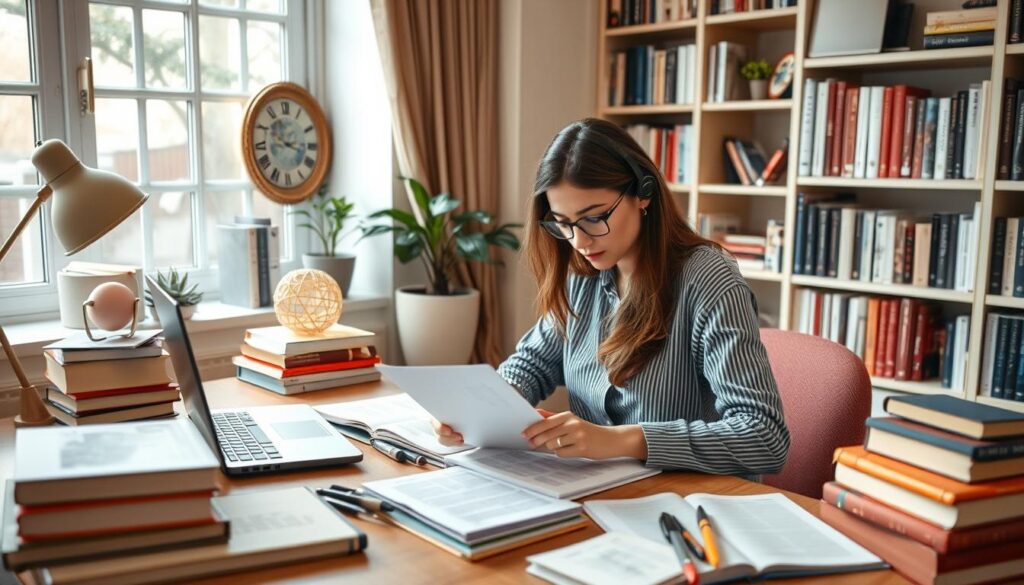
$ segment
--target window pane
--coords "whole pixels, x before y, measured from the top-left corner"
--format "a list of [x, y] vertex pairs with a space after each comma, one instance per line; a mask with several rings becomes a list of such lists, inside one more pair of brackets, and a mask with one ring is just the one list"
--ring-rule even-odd
[[90, 26], [94, 79], [96, 86], [136, 86], [133, 44], [133, 13], [131, 8], [97, 4], [90, 4]]
[[272, 201], [259, 191], [255, 190], [253, 194], [253, 212], [255, 217], [263, 217], [271, 219], [271, 225], [278, 226], [279, 230], [279, 241], [281, 245], [279, 253], [281, 257], [286, 258], [290, 257], [290, 250], [287, 250], [287, 240], [285, 230], [285, 217], [286, 207]]
[[98, 162], [99, 168], [116, 173], [132, 181], [138, 181], [139, 175], [138, 166], [138, 117], [136, 101], [131, 99], [95, 99], [95, 118]]
[[163, 88], [186, 88], [186, 59], [184, 25], [184, 13], [178, 12], [155, 10], [143, 10], [143, 44], [146, 86], [150, 87]]
[[34, 125], [33, 100], [32, 96], [20, 96], [0, 95], [0, 185], [32, 185], [37, 184], [36, 172], [30, 161], [36, 138]]
[[[22, 283], [45, 282], [40, 215], [38, 211], [0, 264], [0, 285]], [[34, 199], [30, 198], [0, 198], [0, 233], [6, 238], [28, 210]]]
[[3, 31], [4, 49], [0, 53], [0, 80], [27, 82], [31, 80], [31, 66], [26, 5], [24, 0], [0, 0], [0, 31]]
[[173, 192], [154, 194], [151, 198], [152, 213], [154, 265], [159, 268], [170, 266], [181, 267], [190, 267], [194, 265], [193, 250], [192, 193]]
[[200, 60], [202, 89], [207, 90], [211, 89], [234, 90], [240, 89], [240, 30], [239, 21], [234, 19], [206, 16], [200, 16], [199, 22], [200, 34]]
[[278, 13], [282, 12], [282, 2], [279, 0], [247, 0], [246, 9], [257, 11]]
[[148, 100], [146, 109], [148, 149], [150, 176], [151, 181], [186, 181], [190, 179], [189, 164], [188, 122], [189, 118], [188, 103], [183, 101]]
[[243, 215], [243, 192], [239, 191], [207, 191], [204, 195], [204, 215], [206, 226], [206, 234], [207, 242], [206, 249], [208, 266], [217, 266], [217, 247], [218, 235], [217, 224], [232, 224], [236, 215]]
[[[133, 213], [116, 227], [98, 240], [102, 261], [106, 263], [124, 264], [142, 267], [143, 263], [144, 245], [142, 235], [142, 213]], [[152, 205], [148, 201], [146, 205]]]
[[254, 94], [265, 85], [283, 80], [283, 74], [281, 60], [281, 25], [274, 23], [249, 21], [248, 26], [247, 46], [249, 73], [249, 92]]
[[200, 4], [204, 4], [214, 6], [238, 7], [238, 0], [199, 0]]
[[243, 179], [241, 156], [241, 123], [243, 112], [243, 104], [235, 102], [204, 102], [202, 106], [203, 126], [203, 160], [204, 176], [206, 180]]

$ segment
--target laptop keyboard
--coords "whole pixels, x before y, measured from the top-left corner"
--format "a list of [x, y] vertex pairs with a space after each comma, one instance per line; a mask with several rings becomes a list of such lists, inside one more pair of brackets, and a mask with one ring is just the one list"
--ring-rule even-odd
[[279, 459], [284, 458], [269, 438], [247, 412], [224, 412], [222, 413], [212, 413], [212, 417], [220, 447], [226, 458], [230, 461], [255, 461]]

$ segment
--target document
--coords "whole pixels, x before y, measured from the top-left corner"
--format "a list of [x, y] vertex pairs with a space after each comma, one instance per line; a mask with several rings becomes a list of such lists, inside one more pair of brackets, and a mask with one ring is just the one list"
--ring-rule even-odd
[[448, 424], [461, 433], [466, 443], [482, 447], [509, 449], [529, 449], [529, 443], [521, 434], [524, 429], [543, 418], [532, 406], [488, 364], [459, 366], [420, 366], [406, 367], [378, 365], [378, 370], [398, 386], [437, 420]]
[[654, 543], [624, 531], [604, 534], [576, 544], [528, 557], [529, 564], [527, 572], [557, 585], [576, 585], [583, 583], [590, 585], [655, 585], [663, 583], [685, 581], [673, 551], [670, 547]]

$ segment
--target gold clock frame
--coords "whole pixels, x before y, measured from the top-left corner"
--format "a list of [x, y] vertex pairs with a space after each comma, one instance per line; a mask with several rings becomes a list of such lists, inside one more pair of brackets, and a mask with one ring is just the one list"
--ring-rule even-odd
[[[291, 82], [281, 82], [267, 85], [251, 99], [246, 108], [242, 126], [242, 156], [247, 172], [259, 191], [278, 204], [294, 204], [302, 202], [315, 193], [323, 182], [330, 167], [332, 147], [330, 133], [327, 120], [318, 102], [305, 88]], [[299, 185], [289, 188], [281, 188], [264, 177], [260, 171], [254, 148], [254, 131], [258, 113], [269, 103], [279, 99], [290, 99], [306, 111], [315, 127], [318, 147], [317, 162], [309, 177]]]

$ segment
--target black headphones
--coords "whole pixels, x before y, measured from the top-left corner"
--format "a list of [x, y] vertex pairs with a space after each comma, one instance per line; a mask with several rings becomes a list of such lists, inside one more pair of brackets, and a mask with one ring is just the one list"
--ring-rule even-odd
[[612, 141], [607, 139], [602, 135], [595, 132], [590, 132], [587, 136], [620, 158], [631, 170], [635, 178], [637, 188], [636, 195], [642, 199], [651, 199], [659, 190], [657, 178], [644, 170], [639, 164], [618, 145]]

